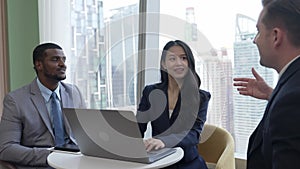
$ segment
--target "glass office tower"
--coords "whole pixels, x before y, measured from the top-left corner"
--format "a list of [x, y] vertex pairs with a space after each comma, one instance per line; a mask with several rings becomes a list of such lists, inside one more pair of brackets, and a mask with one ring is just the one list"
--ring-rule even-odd
[[104, 18], [103, 13], [103, 1], [99, 0], [72, 0], [71, 3], [72, 47], [71, 52], [71, 74], [73, 83], [78, 85], [86, 100], [87, 107], [91, 108], [120, 107], [135, 104], [135, 99], [134, 76], [136, 73], [138, 44], [137, 43], [137, 37], [138, 29], [137, 19], [136, 15], [138, 12], [138, 5], [136, 4], [109, 10], [113, 14], [108, 18]]

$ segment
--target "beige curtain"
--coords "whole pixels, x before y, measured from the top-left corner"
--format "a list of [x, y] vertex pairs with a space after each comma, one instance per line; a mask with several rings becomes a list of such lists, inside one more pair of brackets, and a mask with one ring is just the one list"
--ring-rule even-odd
[[0, 118], [1, 120], [3, 105], [3, 99], [5, 95], [9, 90], [8, 67], [8, 53], [7, 48], [8, 50], [7, 31], [7, 26], [6, 7], [6, 0], [0, 0]]

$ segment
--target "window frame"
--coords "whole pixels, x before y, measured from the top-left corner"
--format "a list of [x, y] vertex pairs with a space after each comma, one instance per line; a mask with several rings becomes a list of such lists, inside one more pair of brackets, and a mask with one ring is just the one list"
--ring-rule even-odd
[[[7, 12], [6, 14], [7, 8], [6, 10], [7, 6], [6, 0], [2, 0], [1, 2], [0, 0], [0, 21], [1, 25], [0, 30], [0, 59], [1, 63], [0, 74], [0, 101], [1, 99], [0, 106], [0, 110], [4, 109], [3, 108], [3, 105], [2, 100], [3, 100], [5, 95], [8, 93], [9, 89], [9, 80], [8, 73], [9, 75], [8, 69], [9, 71], [8, 60], [8, 47], [7, 32], [8, 34], [7, 27]], [[0, 113], [0, 120], [2, 115], [2, 110]]]

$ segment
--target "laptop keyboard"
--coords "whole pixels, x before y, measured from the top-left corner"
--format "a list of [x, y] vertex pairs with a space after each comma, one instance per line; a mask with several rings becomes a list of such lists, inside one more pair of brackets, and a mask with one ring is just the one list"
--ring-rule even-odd
[[149, 155], [154, 155], [163, 153], [169, 150], [168, 148], [162, 148], [164, 149], [152, 150], [146, 153]]

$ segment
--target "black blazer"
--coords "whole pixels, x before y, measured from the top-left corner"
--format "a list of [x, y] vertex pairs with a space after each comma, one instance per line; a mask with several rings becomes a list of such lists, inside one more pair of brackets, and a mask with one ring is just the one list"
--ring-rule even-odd
[[261, 121], [249, 139], [247, 158], [247, 169], [293, 169], [300, 168], [300, 58], [298, 58], [290, 65], [279, 80], [277, 85], [272, 94]]
[[[198, 158], [203, 162], [205, 161], [198, 155], [197, 146], [199, 142], [199, 138], [205, 122], [207, 113], [208, 103], [210, 99], [210, 93], [203, 90], [199, 90], [200, 100], [200, 105], [198, 109], [198, 113], [194, 119], [188, 118], [189, 129], [185, 129], [187, 124], [181, 124], [188, 122], [185, 120], [181, 120], [185, 117], [179, 115], [179, 112], [181, 100], [179, 97], [174, 110], [170, 119], [169, 114], [167, 99], [167, 87], [161, 87], [160, 85], [155, 84], [144, 87], [142, 98], [138, 108], [137, 117], [142, 135], [143, 135], [147, 128], [147, 122], [151, 120], [152, 132], [152, 136], [161, 140], [165, 143], [166, 147], [179, 147], [183, 148], [184, 152], [184, 157], [179, 163], [183, 164], [187, 167], [192, 169], [201, 168], [199, 165], [199, 162], [193, 163], [188, 163]], [[157, 97], [152, 97], [151, 99], [150, 93], [156, 93]], [[190, 113], [189, 111], [184, 113]]]

